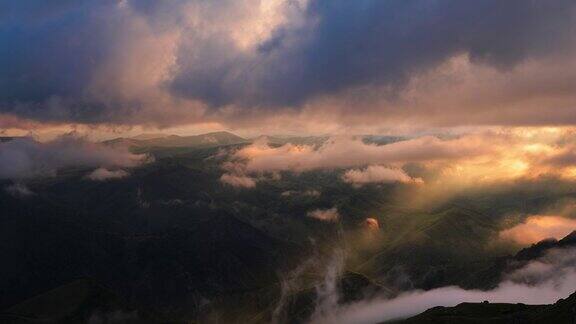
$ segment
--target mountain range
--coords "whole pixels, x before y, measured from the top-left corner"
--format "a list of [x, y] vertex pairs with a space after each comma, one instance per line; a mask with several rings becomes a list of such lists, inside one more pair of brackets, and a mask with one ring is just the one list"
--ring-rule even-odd
[[[260, 178], [255, 188], [245, 189], [230, 186], [220, 180], [225, 171], [214, 157], [223, 149], [239, 147], [252, 142], [229, 133], [214, 133], [189, 137], [145, 135], [135, 139], [118, 139], [105, 144], [137, 143], [137, 148], [159, 157], [156, 161], [130, 169], [127, 176], [107, 181], [93, 181], [86, 177], [94, 169], [78, 167], [59, 170], [51, 176], [16, 181], [7, 179], [0, 180], [0, 253], [1, 321], [8, 323], [31, 323], [40, 322], [75, 323], [117, 316], [125, 322], [176, 323], [269, 323], [275, 315], [278, 323], [305, 323], [315, 311], [321, 294], [319, 289], [332, 269], [334, 251], [346, 247], [348, 258], [338, 266], [341, 276], [333, 280], [340, 302], [357, 302], [372, 294], [391, 298], [411, 290], [430, 290], [446, 286], [485, 290], [492, 289], [509, 273], [552, 250], [575, 246], [576, 233], [558, 241], [548, 240], [527, 248], [506, 245], [487, 248], [497, 237], [512, 212], [535, 214], [555, 203], [576, 199], [576, 193], [571, 186], [551, 182], [549, 187], [535, 187], [522, 183], [493, 191], [463, 192], [449, 200], [424, 208], [402, 205], [390, 199], [395, 192], [402, 192], [404, 185], [400, 183], [374, 184], [356, 187], [340, 180], [345, 170], [314, 171], [298, 173], [282, 172], [278, 178]], [[362, 240], [367, 217], [379, 222], [378, 235], [366, 248], [355, 243]], [[337, 208], [341, 220], [337, 223], [322, 221], [309, 216], [310, 211]], [[485, 305], [465, 306], [453, 310], [461, 314], [492, 313]], [[452, 308], [432, 310], [416, 320], [443, 317]], [[18, 196], [5, 189], [17, 184], [26, 186], [29, 195]], [[296, 143], [318, 144], [323, 138], [291, 138]], [[520, 313], [531, 310], [513, 306], [501, 306], [502, 312]], [[402, 138], [378, 137], [369, 141], [396, 141]], [[564, 309], [562, 305], [532, 310]], [[272, 145], [280, 145], [284, 142], [271, 138]]]

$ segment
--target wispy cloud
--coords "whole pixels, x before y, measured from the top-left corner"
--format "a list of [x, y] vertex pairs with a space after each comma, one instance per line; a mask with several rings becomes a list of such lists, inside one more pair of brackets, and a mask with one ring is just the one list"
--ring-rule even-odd
[[19, 179], [40, 176], [53, 175], [58, 169], [70, 167], [132, 167], [137, 166], [149, 160], [148, 156], [134, 154], [122, 149], [116, 149], [99, 144], [89, 142], [82, 138], [70, 135], [66, 135], [49, 142], [42, 143], [30, 138], [22, 138], [0, 143], [0, 178]]
[[20, 198], [24, 198], [35, 194], [24, 184], [22, 183], [15, 183], [5, 187], [5, 191], [12, 195], [12, 196]]
[[342, 177], [345, 182], [357, 185], [361, 185], [371, 183], [393, 183], [397, 182], [406, 183], [423, 183], [422, 179], [418, 178], [413, 178], [406, 174], [402, 169], [396, 168], [388, 168], [383, 166], [373, 165], [363, 169], [355, 169], [346, 171]]
[[478, 303], [486, 300], [490, 302], [504, 303], [547, 304], [556, 302], [559, 298], [565, 298], [574, 292], [576, 285], [576, 272], [574, 268], [576, 261], [576, 249], [557, 249], [551, 251], [543, 257], [508, 275], [506, 280], [495, 289], [486, 291], [472, 290], [466, 290], [456, 287], [446, 287], [425, 291], [414, 291], [405, 293], [393, 299], [371, 299], [344, 305], [337, 305], [320, 318], [313, 318], [310, 323], [319, 324], [329, 323], [336, 324], [373, 324], [385, 321], [409, 317], [415, 315], [435, 306], [454, 306], [463, 302], [473, 302]]
[[234, 174], [226, 173], [221, 176], [220, 181], [225, 184], [235, 187], [242, 188], [254, 188], [256, 185], [256, 181], [255, 179], [248, 176]]

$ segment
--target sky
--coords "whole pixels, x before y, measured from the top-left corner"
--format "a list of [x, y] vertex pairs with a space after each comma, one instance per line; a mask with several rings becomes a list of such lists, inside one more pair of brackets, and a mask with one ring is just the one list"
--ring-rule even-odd
[[452, 129], [484, 127], [511, 127], [572, 126], [576, 121], [576, 4], [573, 0], [482, 0], [468, 1], [446, 0], [196, 0], [88, 0], [20, 1], [0, 0], [0, 128], [5, 134], [33, 132], [51, 134], [72, 130], [101, 133], [132, 133], [162, 130], [174, 133], [199, 133], [216, 130], [229, 130], [244, 134], [346, 134], [422, 132], [431, 129]]

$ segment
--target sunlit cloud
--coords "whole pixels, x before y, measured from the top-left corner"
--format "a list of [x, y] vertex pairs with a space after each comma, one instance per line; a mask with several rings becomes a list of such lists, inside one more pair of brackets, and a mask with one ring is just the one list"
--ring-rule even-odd
[[375, 166], [369, 166], [364, 169], [354, 169], [346, 171], [342, 177], [345, 182], [357, 185], [361, 185], [371, 183], [393, 183], [397, 182], [406, 183], [421, 183], [424, 181], [419, 178], [413, 178], [407, 175], [403, 170], [399, 169], [387, 168], [388, 167], [373, 165]]
[[335, 137], [320, 146], [286, 144], [278, 147], [259, 141], [231, 153], [234, 163], [229, 162], [229, 167], [241, 168], [243, 172], [251, 173], [284, 171], [301, 172], [322, 169], [350, 169], [343, 176], [343, 180], [351, 183], [386, 182], [423, 182], [410, 176], [401, 168], [410, 163], [417, 163], [423, 166], [429, 171], [427, 177], [432, 184], [436, 182], [467, 184], [490, 183], [520, 179], [536, 179], [545, 175], [570, 180], [574, 179], [574, 165], [570, 159], [576, 147], [576, 139], [570, 130], [561, 131], [549, 129], [531, 130], [512, 128], [494, 131], [459, 135], [444, 139], [434, 136], [424, 136], [383, 145], [367, 144], [358, 138], [344, 137]]
[[308, 212], [308, 216], [310, 217], [321, 221], [332, 222], [339, 220], [340, 216], [337, 208], [333, 208], [329, 209], [318, 209]]
[[280, 147], [273, 147], [264, 142], [257, 142], [234, 153], [235, 158], [246, 161], [246, 170], [250, 172], [289, 171], [301, 172], [317, 169], [328, 169], [358, 167], [370, 164], [393, 164], [413, 162], [439, 161], [446, 160], [455, 160], [470, 156], [490, 153], [491, 147], [482, 142], [482, 137], [469, 136], [465, 138], [446, 141], [432, 136], [427, 136], [419, 138], [407, 140], [385, 145], [366, 144], [359, 138], [338, 137], [334, 138], [318, 148], [310, 145], [299, 145], [287, 144]]
[[546, 215], [535, 215], [528, 217], [523, 223], [499, 233], [501, 238], [511, 240], [523, 245], [533, 244], [542, 240], [551, 238], [554, 239], [560, 239], [576, 230], [576, 220], [560, 216]]

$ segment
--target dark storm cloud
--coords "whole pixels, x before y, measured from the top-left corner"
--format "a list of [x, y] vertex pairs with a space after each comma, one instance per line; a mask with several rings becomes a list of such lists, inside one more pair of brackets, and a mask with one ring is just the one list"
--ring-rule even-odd
[[449, 57], [459, 53], [468, 53], [473, 60], [496, 65], [501, 68], [508, 68], [526, 58], [560, 50], [574, 31], [574, 1], [567, 0], [537, 1], [514, 0], [510, 1], [491, 0], [473, 1], [446, 0], [440, 1], [410, 0], [372, 1], [319, 0], [313, 2], [311, 11], [322, 19], [316, 37], [306, 52], [306, 79], [313, 83], [305, 88], [312, 92], [329, 92], [356, 85], [371, 83], [384, 83], [397, 84], [421, 70], [435, 65]]
[[[374, 85], [387, 85], [394, 89], [402, 86], [411, 76], [436, 65], [457, 54], [468, 53], [473, 61], [493, 65], [501, 69], [508, 69], [525, 59], [560, 51], [566, 46], [574, 32], [574, 1], [565, 0], [537, 1], [514, 0], [510, 1], [489, 0], [473, 1], [438, 0], [390, 0], [386, 1], [370, 0], [353, 1], [339, 0], [312, 0], [305, 14], [310, 24], [293, 28], [286, 26], [277, 30], [276, 35], [263, 44], [255, 58], [236, 54], [226, 39], [215, 39], [199, 50], [212, 65], [200, 66], [188, 61], [185, 52], [178, 56], [183, 70], [174, 78], [173, 87], [181, 94], [201, 98], [215, 105], [239, 103], [250, 105], [298, 105], [319, 94], [328, 94], [355, 86]], [[311, 27], [313, 21], [319, 22]]]
[[[276, 15], [262, 18], [260, 1], [147, 0], [23, 1], [0, 0], [0, 112], [37, 120], [75, 121], [93, 123], [142, 121], [147, 115], [141, 111], [161, 110], [177, 101], [195, 100], [216, 107], [231, 105], [241, 107], [297, 107], [319, 96], [332, 95], [355, 87], [376, 86], [387, 88], [393, 96], [410, 78], [437, 66], [455, 55], [468, 54], [474, 63], [491, 65], [505, 71], [528, 59], [559, 53], [573, 45], [575, 2], [571, 0], [511, 1], [490, 0], [468, 1], [444, 0], [337, 0], [283, 1]], [[162, 66], [162, 78], [144, 82], [151, 76], [146, 67]], [[130, 61], [141, 62], [141, 70], [123, 71]], [[257, 28], [273, 24], [271, 31], [263, 32]], [[164, 50], [169, 51], [167, 55], [147, 56]], [[170, 65], [157, 60], [171, 57]], [[165, 37], [165, 42], [157, 42], [155, 37]], [[164, 98], [161, 105], [153, 96]]]
[[115, 2], [107, 0], [103, 1], [3, 1], [0, 7], [4, 13], [0, 17], [0, 106], [3, 111], [34, 119], [46, 119], [88, 121], [98, 119], [101, 114], [106, 114], [106, 107], [93, 98], [86, 98], [86, 91], [99, 66], [107, 59], [110, 52], [117, 45], [116, 36], [117, 30], [121, 25], [120, 17], [108, 8]]

